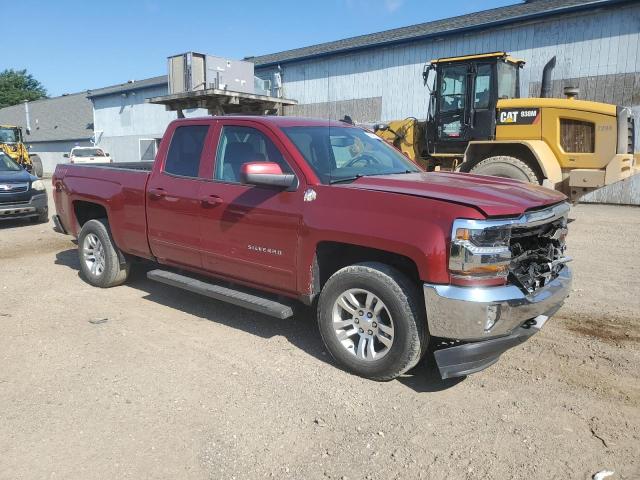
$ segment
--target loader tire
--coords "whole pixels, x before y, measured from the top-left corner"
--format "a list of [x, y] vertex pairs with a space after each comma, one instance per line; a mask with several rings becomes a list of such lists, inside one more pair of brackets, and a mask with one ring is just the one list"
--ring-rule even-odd
[[487, 175], [520, 180], [540, 185], [542, 180], [538, 175], [527, 163], [517, 158], [509, 156], [494, 156], [482, 160], [471, 169], [470, 173], [481, 175]]

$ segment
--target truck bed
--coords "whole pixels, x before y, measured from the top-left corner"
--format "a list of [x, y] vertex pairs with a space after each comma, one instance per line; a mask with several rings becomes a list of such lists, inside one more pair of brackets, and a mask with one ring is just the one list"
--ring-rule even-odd
[[140, 162], [129, 162], [103, 163], [81, 164], [73, 164], [73, 166], [79, 167], [102, 168], [112, 169], [127, 170], [144, 171], [149, 172], [152, 170], [154, 162], [152, 161], [142, 161]]
[[82, 210], [88, 208], [87, 204], [96, 204], [103, 207], [109, 219], [112, 233], [117, 244], [124, 252], [144, 257], [151, 256], [147, 240], [146, 203], [146, 185], [153, 166], [153, 162], [119, 162], [115, 163], [77, 164], [59, 164], [53, 176], [54, 192], [59, 217], [68, 233], [78, 236], [79, 226], [74, 219], [82, 215]]

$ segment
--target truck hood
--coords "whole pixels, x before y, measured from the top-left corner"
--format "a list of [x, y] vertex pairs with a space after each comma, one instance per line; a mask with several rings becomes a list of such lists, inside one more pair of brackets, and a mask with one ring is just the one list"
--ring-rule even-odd
[[489, 217], [519, 216], [528, 210], [558, 203], [567, 199], [563, 194], [537, 185], [510, 179], [461, 173], [431, 172], [362, 177], [343, 187], [378, 191], [415, 196], [463, 204], [476, 208]]

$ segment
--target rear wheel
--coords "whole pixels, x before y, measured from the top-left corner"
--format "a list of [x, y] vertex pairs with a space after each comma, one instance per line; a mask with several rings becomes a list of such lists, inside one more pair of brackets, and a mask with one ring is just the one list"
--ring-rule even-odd
[[470, 173], [508, 178], [530, 182], [531, 183], [540, 184], [542, 179], [538, 177], [538, 174], [525, 162], [517, 158], [509, 156], [494, 156], [482, 160], [471, 169]]
[[320, 333], [329, 352], [342, 367], [358, 375], [375, 380], [390, 380], [407, 371], [417, 364], [426, 348], [428, 342], [424, 314], [416, 287], [406, 276], [389, 266], [374, 262], [367, 262], [346, 267], [335, 273], [326, 283], [321, 293], [318, 304], [318, 321]]
[[108, 223], [106, 219], [88, 220], [84, 225], [78, 237], [79, 255], [81, 271], [84, 277], [91, 285], [103, 288], [116, 286], [126, 282], [130, 269], [130, 263], [119, 250], [113, 241], [108, 227]]

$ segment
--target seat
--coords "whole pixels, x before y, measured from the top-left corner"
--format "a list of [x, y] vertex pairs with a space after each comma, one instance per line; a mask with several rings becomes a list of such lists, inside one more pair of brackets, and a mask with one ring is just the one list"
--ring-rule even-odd
[[231, 142], [226, 146], [223, 162], [223, 166], [222, 179], [231, 182], [240, 182], [240, 173], [242, 165], [248, 162], [265, 161], [264, 154], [256, 153], [250, 144], [241, 142]]

